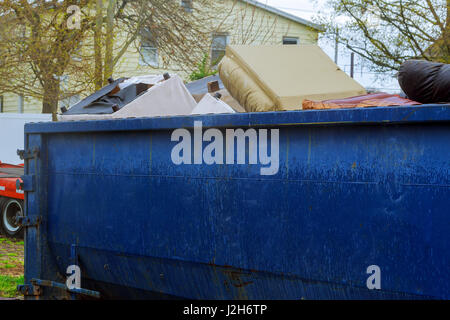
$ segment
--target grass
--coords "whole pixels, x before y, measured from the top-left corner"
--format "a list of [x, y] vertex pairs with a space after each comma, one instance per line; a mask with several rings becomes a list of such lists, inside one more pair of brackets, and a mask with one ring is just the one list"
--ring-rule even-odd
[[18, 277], [12, 276], [0, 275], [0, 296], [2, 297], [13, 298], [19, 296], [19, 294], [17, 291], [17, 285], [25, 283], [24, 282], [24, 277], [22, 276], [16, 276]]
[[0, 237], [0, 297], [7, 298], [16, 298], [22, 296], [17, 291], [17, 285], [23, 284], [23, 254], [24, 248], [23, 241], [18, 241], [14, 239], [9, 239]]
[[4, 238], [0, 238], [0, 244], [3, 243], [11, 245], [13, 244], [13, 241], [9, 240], [11, 239]]

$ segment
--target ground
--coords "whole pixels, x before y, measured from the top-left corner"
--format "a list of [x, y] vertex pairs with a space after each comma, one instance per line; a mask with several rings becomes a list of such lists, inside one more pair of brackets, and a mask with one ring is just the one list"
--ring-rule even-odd
[[18, 284], [23, 284], [24, 264], [24, 242], [21, 240], [8, 239], [0, 235], [0, 298], [9, 298], [20, 297], [16, 289]]

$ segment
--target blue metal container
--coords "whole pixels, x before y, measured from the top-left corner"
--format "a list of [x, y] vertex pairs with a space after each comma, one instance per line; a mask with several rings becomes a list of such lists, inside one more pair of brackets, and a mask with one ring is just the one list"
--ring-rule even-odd
[[[368, 299], [387, 298], [450, 299], [450, 105], [425, 105], [421, 106], [196, 116], [159, 118], [26, 124], [25, 129], [26, 162], [23, 188], [26, 192], [26, 217], [22, 222], [26, 227], [25, 256], [25, 284], [22, 288], [28, 298], [55, 298], [99, 295], [104, 298], [281, 299]], [[243, 152], [237, 146], [227, 149], [225, 140], [219, 163], [207, 164], [205, 158], [195, 159], [198, 148], [204, 151], [210, 143], [203, 134], [210, 128], [217, 128], [225, 139], [227, 129], [253, 129], [259, 139], [256, 148], [246, 139], [243, 164], [226, 164], [227, 154]], [[174, 130], [186, 128], [192, 136], [191, 155], [182, 153], [194, 164], [174, 164], [173, 153], [179, 142], [173, 140]], [[278, 170], [264, 176], [261, 169], [265, 167], [260, 153], [256, 163], [252, 163], [252, 152], [266, 147], [274, 152], [275, 132], [279, 130]], [[81, 272], [81, 289], [64, 290], [68, 265], [79, 265]], [[261, 129], [270, 129], [266, 146]], [[202, 134], [205, 141], [198, 143], [196, 132]]]

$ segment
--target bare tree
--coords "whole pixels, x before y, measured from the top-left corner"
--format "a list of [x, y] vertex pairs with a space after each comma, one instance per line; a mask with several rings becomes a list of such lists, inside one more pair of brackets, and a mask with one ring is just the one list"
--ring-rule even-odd
[[422, 59], [450, 63], [450, 0], [330, 0], [329, 3], [334, 10], [334, 15], [322, 19], [326, 26], [330, 37], [335, 37], [335, 30], [339, 27], [339, 41], [356, 53], [373, 63], [373, 69], [380, 72], [397, 70], [402, 63], [409, 59]]
[[[145, 12], [134, 10], [137, 5], [147, 2], [152, 2], [152, 0], [96, 0], [95, 10], [96, 22], [95, 27], [91, 36], [94, 42], [94, 65], [93, 81], [95, 84], [95, 89], [98, 89], [107, 83], [108, 79], [113, 75], [116, 65], [132, 44], [136, 41], [143, 24], [147, 16]], [[135, 19], [130, 22], [127, 18], [131, 16]], [[122, 36], [119, 42], [118, 37], [119, 34]], [[89, 69], [86, 76], [89, 79]]]
[[96, 0], [90, 3], [91, 16], [95, 17], [95, 23], [88, 36], [93, 39], [93, 52], [89, 50], [84, 50], [83, 61], [90, 61], [91, 67], [84, 69], [85, 79], [90, 79], [96, 90], [102, 87], [113, 74], [125, 53], [133, 46], [142, 54], [140, 49], [142, 44], [152, 42], [157, 46], [158, 54], [162, 61], [162, 65], [158, 65], [158, 69], [175, 66], [182, 71], [190, 72], [195, 67], [209, 49], [211, 34], [220, 22], [219, 18], [221, 10], [227, 6], [223, 3], [218, 3], [207, 0], [185, 1], [185, 6], [180, 5], [180, 0]]
[[241, 4], [240, 8], [236, 8], [236, 2], [233, 7], [233, 11], [230, 15], [232, 18], [232, 26], [238, 28], [237, 36], [235, 40], [236, 44], [255, 44], [253, 43], [263, 44], [268, 42], [272, 39], [276, 29], [278, 21], [278, 16], [272, 15], [265, 11], [257, 8], [257, 7], [248, 3]]
[[123, 15], [123, 19], [128, 25], [140, 17], [136, 12], [144, 12], [147, 14], [140, 29], [138, 46], [141, 42], [154, 43], [158, 50], [158, 54], [162, 60], [162, 68], [167, 68], [171, 66], [176, 66], [180, 71], [190, 72], [203, 58], [210, 48], [212, 35], [220, 23], [220, 16], [225, 12], [225, 4], [220, 2], [207, 0], [185, 1], [184, 6], [180, 6], [180, 1], [152, 0], [154, 1], [142, 1], [134, 3], [131, 15]]
[[[104, 86], [117, 69], [119, 63], [131, 46], [141, 47], [143, 43], [154, 42], [163, 65], [158, 65], [158, 69], [176, 66], [178, 70], [191, 73], [211, 50], [212, 35], [216, 32], [229, 32], [235, 34], [233, 44], [263, 43], [272, 37], [276, 24], [276, 18], [268, 19], [268, 15], [255, 7], [237, 0], [221, 1], [200, 0], [186, 1], [164, 0], [5, 0], [0, 2], [0, 17], [2, 24], [0, 31], [0, 93], [10, 92], [38, 99], [43, 101], [42, 113], [53, 113], [57, 111], [58, 101], [76, 94], [90, 92]], [[70, 9], [74, 4], [79, 8], [78, 23], [77, 28], [69, 28], [68, 23], [74, 16]]]
[[[75, 94], [98, 89], [107, 83], [108, 78], [112, 76], [118, 62], [132, 45], [137, 43], [150, 34], [158, 41], [160, 53], [166, 65], [170, 62], [186, 67], [199, 61], [200, 44], [204, 44], [209, 31], [205, 26], [211, 25], [214, 20], [214, 11], [217, 7], [214, 3], [204, 0], [197, 0], [193, 12], [181, 7], [179, 0], [84, 0], [52, 1], [7, 0], [0, 2], [0, 16], [2, 23], [0, 30], [0, 93], [10, 92], [43, 100], [42, 113], [53, 113], [57, 111], [58, 101]], [[79, 24], [78, 28], [68, 28], [67, 23], [71, 17], [69, 6], [76, 5], [80, 9]], [[62, 82], [67, 81], [68, 75], [70, 84], [65, 86], [67, 90], [62, 90]]]
[[[3, 21], [0, 30], [0, 92], [10, 92], [42, 99], [43, 103], [42, 112], [47, 113], [55, 113], [60, 98], [60, 82], [65, 73], [77, 74], [83, 67], [79, 61], [73, 59], [79, 44], [85, 37], [86, 32], [90, 27], [90, 19], [85, 17], [76, 28], [68, 28], [67, 23], [71, 16], [69, 8], [73, 4], [83, 5], [88, 1], [57, 1], [5, 0], [0, 3], [0, 16]], [[71, 94], [83, 89], [74, 86]]]
[[192, 72], [204, 59], [206, 55], [209, 59], [208, 63], [213, 65], [218, 61], [211, 61], [212, 34], [233, 34], [232, 44], [264, 44], [272, 38], [277, 24], [277, 18], [260, 9], [253, 5], [236, 0], [222, 1], [199, 0], [193, 1], [186, 1], [188, 6], [180, 8], [179, 1], [153, 0], [151, 1], [137, 1], [132, 4], [133, 10], [129, 11], [129, 15], [122, 15], [122, 21], [126, 21], [127, 26], [132, 25], [133, 21], [143, 17], [136, 12], [144, 12], [148, 14], [143, 20], [140, 30], [139, 38], [141, 41], [154, 42], [163, 61], [162, 69], [172, 65], [188, 73]]

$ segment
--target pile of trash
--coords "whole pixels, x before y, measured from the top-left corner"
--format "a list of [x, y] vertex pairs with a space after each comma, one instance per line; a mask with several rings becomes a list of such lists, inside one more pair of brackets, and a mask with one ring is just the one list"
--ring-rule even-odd
[[417, 105], [424, 103], [450, 102], [450, 65], [416, 60], [406, 61], [399, 71], [399, 83], [406, 96], [378, 93], [368, 94], [362, 86], [344, 72], [316, 45], [288, 46], [227, 46], [225, 55], [218, 67], [219, 74], [186, 84], [175, 74], [151, 75], [109, 80], [109, 84], [68, 109], [62, 108], [62, 113], [58, 117], [59, 121], [78, 120], [118, 119], [124, 118], [214, 114], [244, 112], [253, 112], [350, 108], [388, 106]]
[[[220, 99], [224, 96], [233, 105], [232, 97], [218, 87], [216, 91], [204, 92], [193, 95], [185, 85], [179, 76], [166, 74], [162, 75], [134, 77], [127, 79], [110, 80], [110, 84], [81, 101], [67, 110], [62, 110], [62, 114], [57, 117], [59, 121], [114, 119], [141, 117], [176, 116], [181, 115], [231, 113], [240, 112], [244, 110], [236, 110]], [[214, 85], [219, 86], [216, 80], [206, 83], [211, 89]]]

